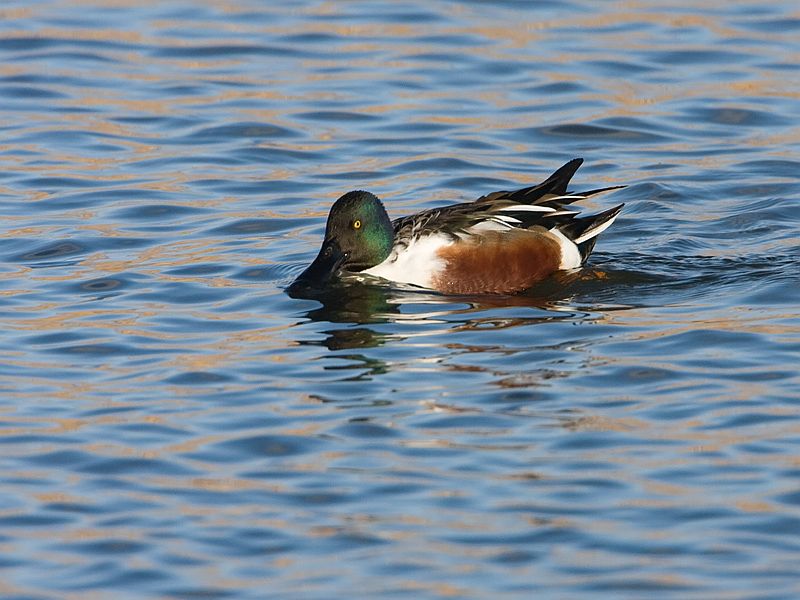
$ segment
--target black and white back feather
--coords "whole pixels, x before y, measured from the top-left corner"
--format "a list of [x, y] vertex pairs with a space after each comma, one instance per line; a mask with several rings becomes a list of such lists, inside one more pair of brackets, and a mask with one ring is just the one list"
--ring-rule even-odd
[[393, 221], [396, 244], [407, 245], [424, 234], [442, 233], [457, 238], [463, 238], [490, 229], [528, 229], [539, 227], [549, 230], [557, 230], [576, 245], [582, 257], [588, 256], [596, 241], [596, 236], [607, 228], [622, 209], [624, 203], [594, 215], [580, 218], [579, 212], [567, 207], [578, 201], [626, 186], [614, 186], [577, 193], [568, 192], [569, 182], [584, 160], [578, 157], [565, 164], [544, 181], [536, 185], [513, 191], [496, 191], [481, 197], [472, 202], [431, 209]]

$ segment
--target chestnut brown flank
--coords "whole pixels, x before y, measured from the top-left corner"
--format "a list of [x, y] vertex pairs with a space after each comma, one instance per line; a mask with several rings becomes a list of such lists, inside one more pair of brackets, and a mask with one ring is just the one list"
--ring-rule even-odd
[[441, 249], [438, 253], [445, 263], [445, 268], [433, 279], [433, 287], [441, 292], [451, 294], [494, 293], [512, 293], [524, 290], [558, 270], [561, 258], [561, 251], [558, 241], [550, 237], [542, 230], [512, 230], [507, 232], [488, 232], [469, 241], [456, 243]]

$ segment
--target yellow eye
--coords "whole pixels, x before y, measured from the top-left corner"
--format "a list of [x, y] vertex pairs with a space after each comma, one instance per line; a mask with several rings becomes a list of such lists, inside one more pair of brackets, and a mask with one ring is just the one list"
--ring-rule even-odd
[[362, 224], [360, 220], [355, 220], [353, 223], [353, 228], [356, 229], [360, 229], [360, 228]]

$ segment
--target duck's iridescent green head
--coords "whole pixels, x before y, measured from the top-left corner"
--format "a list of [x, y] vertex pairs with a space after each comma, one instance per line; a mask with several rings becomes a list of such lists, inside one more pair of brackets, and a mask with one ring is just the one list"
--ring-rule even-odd
[[380, 200], [371, 193], [364, 191], [351, 191], [339, 198], [332, 207], [328, 217], [324, 241], [317, 257], [297, 279], [294, 284], [322, 285], [340, 271], [358, 272], [379, 264], [389, 256], [393, 244], [394, 234], [391, 222]]

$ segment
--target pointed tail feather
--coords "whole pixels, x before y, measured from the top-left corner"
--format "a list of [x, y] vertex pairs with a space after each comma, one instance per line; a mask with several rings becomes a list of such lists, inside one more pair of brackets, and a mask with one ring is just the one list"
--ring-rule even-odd
[[576, 195], [581, 197], [586, 198], [597, 195], [607, 192], [628, 187], [625, 185], [616, 185], [608, 187], [595, 189], [589, 191], [577, 193]]
[[536, 206], [551, 207], [551, 208], [560, 209], [565, 206], [600, 194], [626, 187], [625, 185], [617, 185], [608, 187], [595, 189], [584, 192], [569, 193], [565, 195], [551, 197], [550, 194], [537, 202]]
[[583, 162], [583, 158], [576, 158], [566, 163], [540, 184], [524, 188], [511, 192], [496, 192], [483, 197], [476, 201], [491, 201], [500, 198], [506, 198], [519, 203], [530, 204], [534, 204], [544, 197], [550, 195], [561, 196], [567, 194], [567, 188], [571, 179]]
[[575, 218], [564, 225], [558, 227], [559, 231], [576, 244], [584, 261], [592, 251], [598, 235], [607, 229], [614, 221], [624, 206], [624, 203], [592, 216]]
[[582, 158], [575, 158], [565, 164], [557, 170], [546, 180], [537, 187], [541, 187], [546, 193], [550, 193], [562, 195], [567, 193], [567, 189], [570, 181], [578, 169], [585, 160]]

